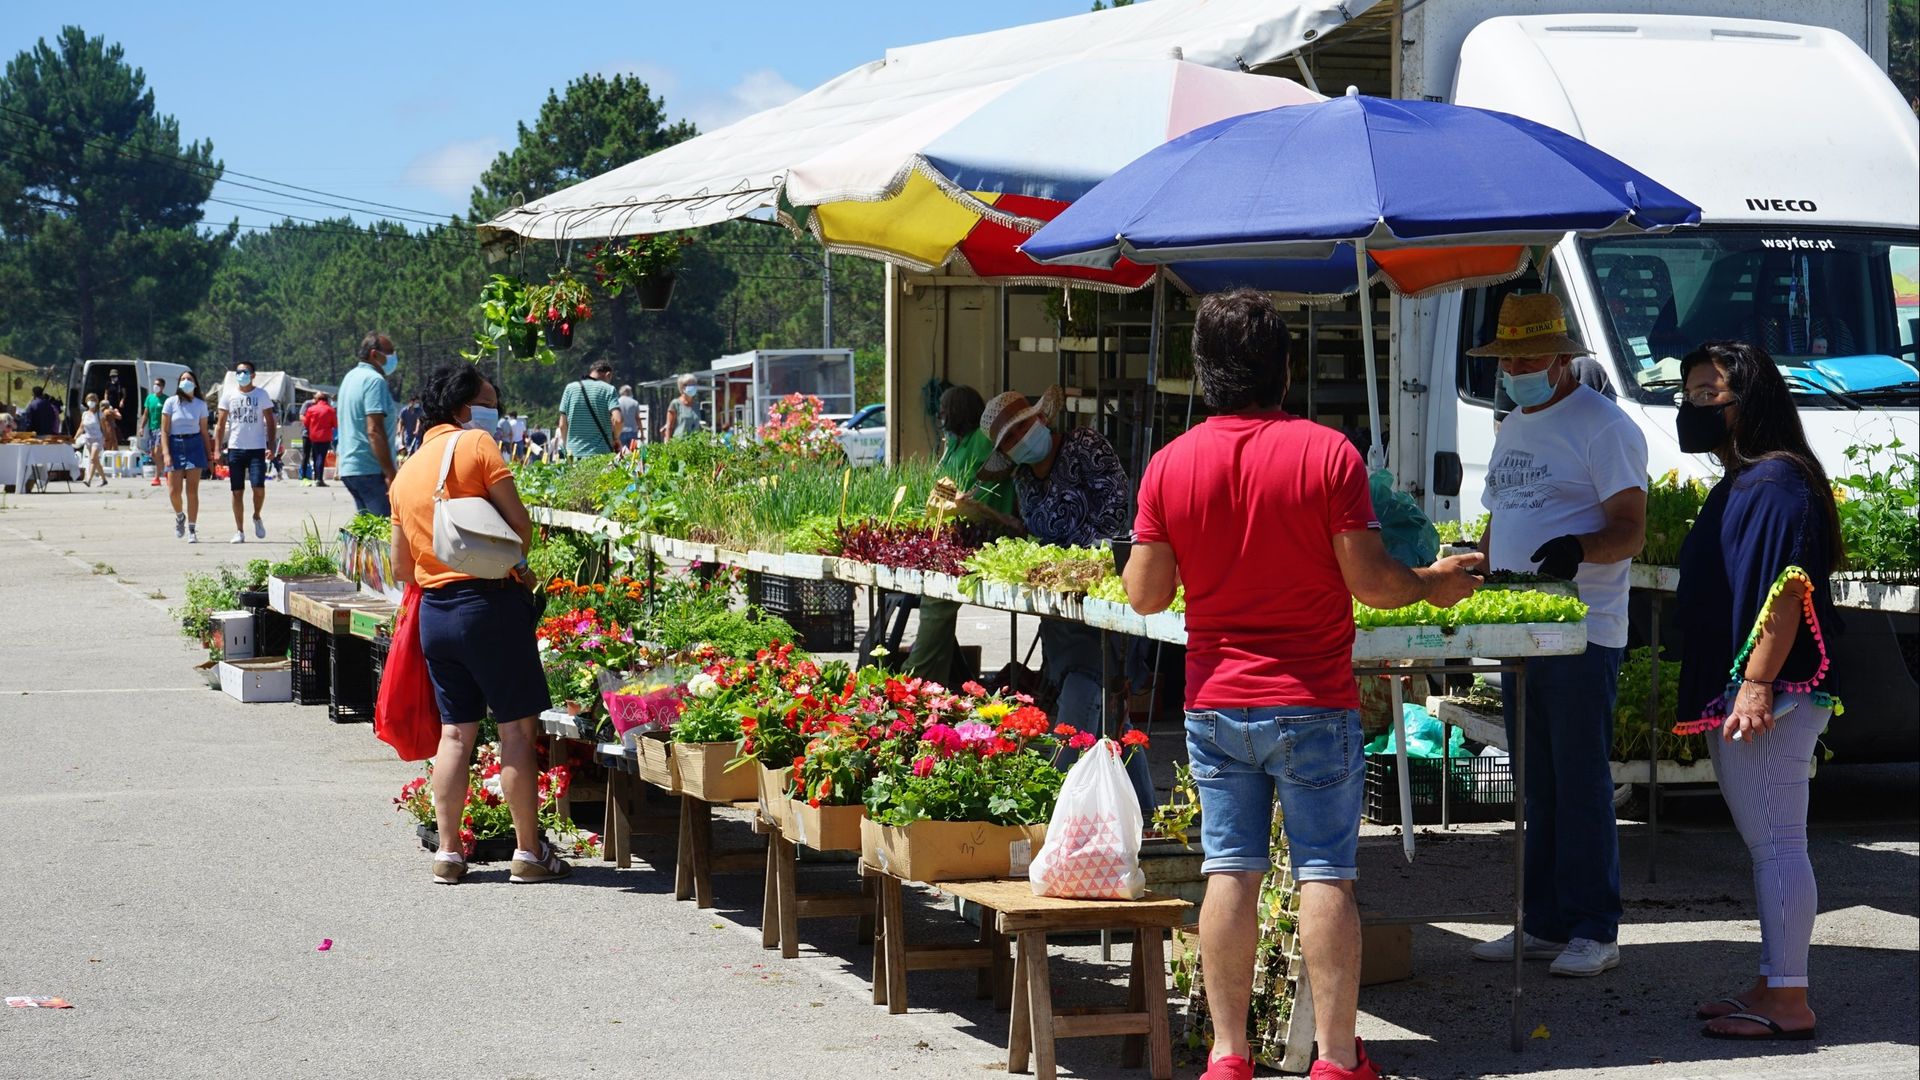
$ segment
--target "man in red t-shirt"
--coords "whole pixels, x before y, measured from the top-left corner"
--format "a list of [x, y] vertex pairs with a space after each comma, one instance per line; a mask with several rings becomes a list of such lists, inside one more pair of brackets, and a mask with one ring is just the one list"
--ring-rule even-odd
[[1188, 748], [1200, 801], [1207, 888], [1199, 925], [1216, 1041], [1204, 1080], [1244, 1080], [1253, 1074], [1246, 1027], [1257, 934], [1256, 904], [1262, 877], [1270, 866], [1270, 823], [1277, 789], [1295, 877], [1301, 884], [1301, 915], [1319, 1051], [1313, 1078], [1378, 1077], [1355, 1035], [1361, 933], [1353, 886], [1365, 771], [1357, 684], [1352, 671], [1352, 598], [1383, 609], [1423, 600], [1448, 607], [1475, 591], [1480, 554], [1447, 558], [1413, 570], [1389, 557], [1374, 518], [1367, 475], [1357, 452], [1340, 432], [1286, 413], [1288, 330], [1268, 295], [1245, 289], [1208, 297], [1197, 312], [1192, 351], [1205, 402], [1216, 414], [1155, 454], [1141, 482], [1133, 549], [1123, 578], [1133, 607], [1144, 614], [1166, 609], [1181, 584], [1186, 588]]
[[325, 392], [317, 394], [301, 415], [305, 430], [305, 446], [301, 470], [304, 479], [311, 467], [311, 477], [317, 486], [327, 486], [325, 479], [326, 458], [332, 447], [337, 427], [337, 413]]

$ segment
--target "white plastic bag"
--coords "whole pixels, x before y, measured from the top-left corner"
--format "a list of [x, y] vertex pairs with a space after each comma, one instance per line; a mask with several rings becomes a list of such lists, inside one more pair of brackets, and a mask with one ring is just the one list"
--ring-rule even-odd
[[1145, 894], [1145, 879], [1139, 863], [1143, 829], [1143, 815], [1121, 760], [1121, 747], [1111, 740], [1102, 739], [1073, 765], [1064, 780], [1042, 848], [1028, 870], [1035, 895], [1087, 899], [1137, 899]]

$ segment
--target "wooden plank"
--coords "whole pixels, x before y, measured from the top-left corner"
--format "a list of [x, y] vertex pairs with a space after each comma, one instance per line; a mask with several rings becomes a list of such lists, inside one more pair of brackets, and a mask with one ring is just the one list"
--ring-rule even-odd
[[[1154, 931], [1136, 930], [1130, 954], [1127, 1010], [1146, 1017], [1146, 983], [1143, 977], [1144, 955], [1141, 943], [1143, 938]], [[1150, 1030], [1150, 1026], [1137, 1034], [1129, 1032], [1123, 1041], [1121, 1061], [1125, 1068], [1139, 1068], [1144, 1058], [1146, 1040], [1143, 1036]]]
[[1155, 928], [1168, 929], [1185, 922], [1189, 905], [1184, 900], [1123, 908], [1099, 902], [1084, 910], [1058, 909], [1022, 912], [998, 912], [997, 925], [1003, 934], [1013, 935], [1033, 930], [1054, 931]]
[[763, 882], [762, 949], [771, 949], [780, 945], [780, 907], [776, 891], [777, 864], [780, 854], [780, 848], [778, 842], [769, 842], [765, 854], [766, 864]]
[[764, 871], [764, 852], [757, 850], [738, 850], [708, 855], [709, 875], [755, 874]]
[[1149, 1031], [1149, 1019], [1146, 1014], [1116, 1009], [1081, 1015], [1077, 1010], [1058, 1010], [1054, 1020], [1055, 1038], [1076, 1038], [1144, 1034]]
[[1008, 1073], [1013, 1074], [1026, 1073], [1031, 1052], [1033, 1034], [1029, 1004], [1029, 992], [1025, 968], [1026, 958], [1025, 951], [1016, 946], [1014, 959], [1008, 1046]]
[[1162, 937], [1158, 929], [1142, 932], [1135, 945], [1141, 954], [1140, 972], [1145, 982], [1146, 1013], [1149, 1022], [1148, 1043], [1150, 1074], [1154, 1080], [1172, 1080], [1172, 1056], [1167, 994], [1168, 973]]
[[1020, 933], [1017, 939], [1017, 947], [1025, 957], [1026, 985], [1033, 1037], [1032, 1051], [1035, 1077], [1039, 1080], [1056, 1080], [1057, 1074], [1054, 1043], [1056, 1026], [1053, 1014], [1046, 934], [1040, 930]]
[[870, 898], [859, 894], [813, 894], [796, 896], [794, 906], [796, 917], [803, 919], [812, 918], [867, 917], [871, 909]]
[[887, 952], [886, 971], [887, 988], [885, 1000], [890, 1014], [904, 1014], [908, 1009], [906, 989], [907, 955], [904, 937], [903, 883], [892, 875], [882, 875], [879, 882], [883, 915], [885, 946]]
[[797, 853], [793, 844], [777, 832], [769, 841], [769, 850], [778, 850], [779, 856], [768, 864], [776, 868], [777, 879], [771, 887], [777, 897], [779, 913], [779, 939], [782, 958], [790, 959], [798, 956], [798, 920], [800, 913], [796, 883], [796, 871]]
[[944, 970], [967, 970], [991, 967], [993, 958], [990, 950], [983, 945], [968, 943], [943, 943], [908, 946], [904, 948], [904, 965], [907, 971]]

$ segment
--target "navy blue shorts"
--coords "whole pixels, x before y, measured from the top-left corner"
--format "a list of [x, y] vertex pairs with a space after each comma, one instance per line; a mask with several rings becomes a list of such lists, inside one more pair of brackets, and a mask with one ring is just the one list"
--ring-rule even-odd
[[464, 581], [422, 592], [418, 626], [420, 641], [443, 724], [477, 723], [489, 712], [502, 723], [534, 716], [552, 706], [534, 632], [538, 614], [530, 591], [510, 582]]
[[266, 451], [262, 449], [247, 449], [229, 448], [226, 453], [226, 463], [229, 470], [230, 489], [234, 492], [241, 492], [249, 481], [256, 489], [264, 487], [265, 479]]

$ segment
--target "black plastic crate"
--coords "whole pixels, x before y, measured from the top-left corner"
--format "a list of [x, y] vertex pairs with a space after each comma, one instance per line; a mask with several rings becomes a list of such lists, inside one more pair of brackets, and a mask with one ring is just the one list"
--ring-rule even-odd
[[844, 611], [851, 614], [854, 600], [853, 586], [845, 582], [804, 579], [772, 574], [750, 573], [747, 577], [748, 599], [751, 604], [789, 621], [802, 617], [832, 615]]
[[292, 661], [294, 702], [303, 705], [325, 705], [329, 703], [331, 690], [331, 652], [325, 631], [299, 620], [289, 620], [288, 656]]
[[[1448, 761], [1438, 758], [1409, 758], [1408, 766], [1415, 825], [1438, 824], [1441, 820], [1441, 780], [1451, 769], [1451, 784], [1448, 820], [1454, 823], [1467, 823], [1512, 820], [1514, 793], [1513, 776], [1508, 760], [1461, 755]], [[1377, 825], [1394, 825], [1402, 823], [1397, 760], [1393, 754], [1367, 755], [1364, 790], [1366, 820]]]
[[291, 618], [262, 604], [251, 608], [255, 625], [254, 636], [256, 657], [273, 657], [289, 655], [290, 648]]
[[373, 696], [377, 703], [384, 667], [391, 644], [391, 639], [382, 633], [370, 642], [369, 651], [371, 677]]
[[331, 634], [330, 639], [330, 678], [331, 700], [329, 707], [329, 719], [336, 723], [360, 723], [373, 721], [375, 704], [370, 642], [347, 634]]
[[796, 635], [796, 644], [807, 651], [820, 653], [847, 652], [855, 647], [854, 614], [849, 610], [813, 615], [778, 616], [794, 628]]

